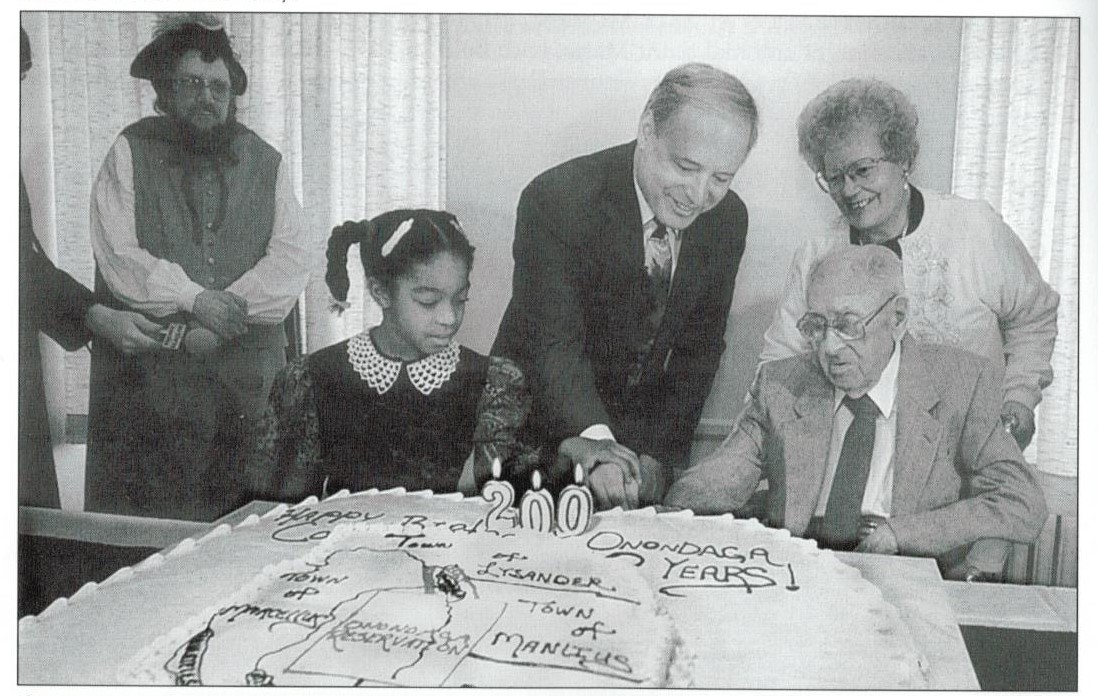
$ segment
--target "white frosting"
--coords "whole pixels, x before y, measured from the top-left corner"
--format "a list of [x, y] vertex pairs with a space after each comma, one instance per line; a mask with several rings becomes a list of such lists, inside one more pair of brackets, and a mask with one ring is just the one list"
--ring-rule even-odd
[[471, 531], [463, 524], [446, 527], [359, 524], [344, 525], [302, 558], [268, 567], [236, 594], [158, 639], [119, 672], [123, 683], [244, 685], [248, 679], [277, 685], [502, 686], [666, 686], [674, 639], [671, 619], [660, 609], [648, 584], [632, 568], [582, 551], [580, 547], [520, 530], [501, 533]]
[[[652, 510], [599, 513], [587, 534], [565, 540], [541, 536], [533, 546], [566, 564], [584, 562], [592, 569], [615, 563], [614, 580], [642, 577], [658, 600], [649, 606], [663, 606], [682, 642], [675, 645], [652, 641], [659, 655], [673, 655], [668, 678], [671, 684], [734, 688], [926, 688], [926, 665], [897, 612], [859, 573], [813, 543], [751, 521], [696, 517], [689, 513], [656, 514]], [[136, 659], [155, 647], [180, 646], [196, 634], [195, 622], [208, 621], [241, 593], [262, 593], [278, 564], [299, 564], [347, 535], [364, 534], [360, 526], [461, 525], [478, 530], [490, 506], [483, 499], [399, 490], [335, 495], [321, 503], [312, 498], [292, 507], [281, 505], [260, 517], [250, 517], [232, 529], [219, 527], [198, 540], [188, 539], [97, 585], [90, 583], [68, 600], [59, 599], [38, 616], [19, 621], [19, 674], [21, 683], [118, 684], [121, 669], [140, 675]]]

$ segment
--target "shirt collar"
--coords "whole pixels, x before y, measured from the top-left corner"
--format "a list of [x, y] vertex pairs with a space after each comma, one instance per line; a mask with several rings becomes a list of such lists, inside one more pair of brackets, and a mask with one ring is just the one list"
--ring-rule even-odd
[[[901, 346], [900, 341], [896, 341], [894, 350], [877, 383], [866, 393], [878, 408], [883, 418], [887, 419], [891, 416], [896, 396], [898, 381], [898, 371], [900, 362]], [[838, 410], [846, 393], [840, 389], [834, 387], [833, 413]]]
[[368, 330], [351, 338], [347, 344], [348, 360], [360, 377], [364, 381], [380, 395], [386, 393], [396, 382], [402, 370], [406, 371], [413, 386], [424, 395], [428, 395], [448, 381], [457, 368], [460, 358], [460, 348], [458, 344], [451, 341], [447, 348], [417, 361], [406, 362], [383, 355], [376, 347]]
[[[655, 220], [655, 214], [646, 200], [639, 186], [634, 169], [633, 178], [634, 188], [638, 202], [642, 227], [645, 231], [647, 240], [648, 235], [655, 229], [654, 225], [649, 229], [650, 224]], [[677, 239], [678, 229], [667, 227], [667, 231], [670, 237]]]
[[642, 226], [647, 228], [650, 222], [655, 218], [655, 214], [646, 200], [640, 188], [636, 178], [635, 168], [633, 175], [634, 190], [638, 201]]

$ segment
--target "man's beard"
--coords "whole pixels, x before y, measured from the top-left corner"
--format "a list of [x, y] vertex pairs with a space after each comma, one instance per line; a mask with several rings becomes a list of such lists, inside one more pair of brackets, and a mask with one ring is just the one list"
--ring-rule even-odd
[[231, 153], [231, 140], [236, 124], [233, 114], [229, 114], [225, 122], [206, 129], [199, 128], [190, 122], [178, 116], [172, 116], [175, 133], [173, 139], [181, 150], [191, 155], [215, 156]]

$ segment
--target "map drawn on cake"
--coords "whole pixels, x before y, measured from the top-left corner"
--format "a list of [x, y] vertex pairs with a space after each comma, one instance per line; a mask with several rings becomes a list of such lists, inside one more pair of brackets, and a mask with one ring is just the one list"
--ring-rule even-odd
[[465, 543], [446, 530], [427, 533], [398, 529], [366, 532], [363, 542], [348, 547], [345, 533], [307, 558], [274, 569], [249, 589], [214, 611], [203, 628], [177, 647], [162, 668], [176, 684], [403, 686], [513, 685], [530, 683], [531, 671], [551, 675], [555, 683], [614, 686], [638, 685], [653, 681], [643, 666], [648, 660], [650, 642], [630, 639], [642, 612], [652, 616], [651, 591], [644, 598], [644, 583], [631, 583], [631, 592], [618, 587], [619, 582], [564, 564], [554, 564], [551, 554], [539, 561], [501, 544]]
[[[278, 558], [205, 592], [169, 630], [147, 641], [118, 671], [120, 682], [140, 684], [498, 686], [817, 688], [927, 688], [928, 664], [898, 613], [860, 573], [812, 543], [750, 521], [642, 511], [600, 513], [586, 534], [564, 538], [500, 524], [501, 529], [488, 529], [484, 504], [370, 492], [278, 509], [261, 521], [236, 529], [240, 544], [226, 533], [202, 541], [202, 549], [228, 561], [253, 545]], [[812, 638], [789, 660], [790, 631]], [[211, 565], [207, 562], [188, 565], [190, 573]], [[175, 554], [178, 563], [198, 554]]]
[[[698, 538], [696, 532], [682, 534], [673, 538], [635, 538], [612, 529], [597, 526], [582, 537], [588, 549], [603, 556], [643, 568], [662, 596], [673, 598], [685, 598], [713, 590], [738, 590], [748, 594], [772, 587], [794, 592], [801, 588], [795, 563], [781, 560], [766, 544], [743, 545], [726, 538], [704, 541]], [[272, 541], [291, 543], [314, 542], [326, 539], [338, 525], [380, 521], [388, 515], [378, 510], [331, 509], [322, 513], [309, 506], [302, 505], [287, 509], [274, 520], [275, 528], [271, 535]], [[486, 533], [490, 531], [485, 517], [469, 524], [446, 519], [432, 519], [425, 515], [404, 515], [399, 517], [401, 527], [422, 529], [445, 528], [452, 532]], [[506, 514], [499, 516], [506, 530], [518, 529], [516, 520]]]

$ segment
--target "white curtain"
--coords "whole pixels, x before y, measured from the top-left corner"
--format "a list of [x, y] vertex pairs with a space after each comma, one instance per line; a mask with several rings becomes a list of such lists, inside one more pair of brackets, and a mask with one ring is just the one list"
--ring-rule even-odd
[[[223, 18], [248, 77], [248, 92], [238, 100], [238, 118], [283, 153], [308, 224], [328, 230], [345, 220], [360, 220], [400, 206], [443, 207], [445, 196], [443, 57], [441, 23], [438, 15], [223, 14]], [[33, 119], [23, 118], [23, 142], [35, 141], [39, 145], [23, 155], [23, 170], [52, 167], [52, 176], [28, 177], [38, 235], [54, 235], [45, 248], [57, 248], [57, 265], [91, 287], [95, 269], [88, 237], [88, 208], [91, 183], [108, 148], [123, 127], [154, 112], [151, 83], [129, 77], [130, 61], [151, 38], [155, 13], [45, 12], [23, 14], [22, 22], [31, 39], [36, 64], [23, 90], [38, 89], [49, 102]], [[354, 248], [348, 263], [352, 308], [339, 317], [331, 313], [323, 266], [318, 268], [301, 304], [306, 351], [313, 351], [336, 342], [380, 321], [380, 312], [364, 294], [361, 264]], [[65, 408], [68, 413], [87, 413], [88, 351], [65, 356]]]
[[1079, 21], [1075, 19], [965, 19], [963, 25], [953, 190], [960, 196], [983, 199], [995, 206], [1026, 245], [1046, 280], [1059, 292], [1058, 337], [1052, 362], [1055, 375], [1038, 409], [1037, 435], [1026, 455], [1042, 472], [1076, 477], [1078, 470], [1077, 445], [1078, 352], [1079, 200]]

